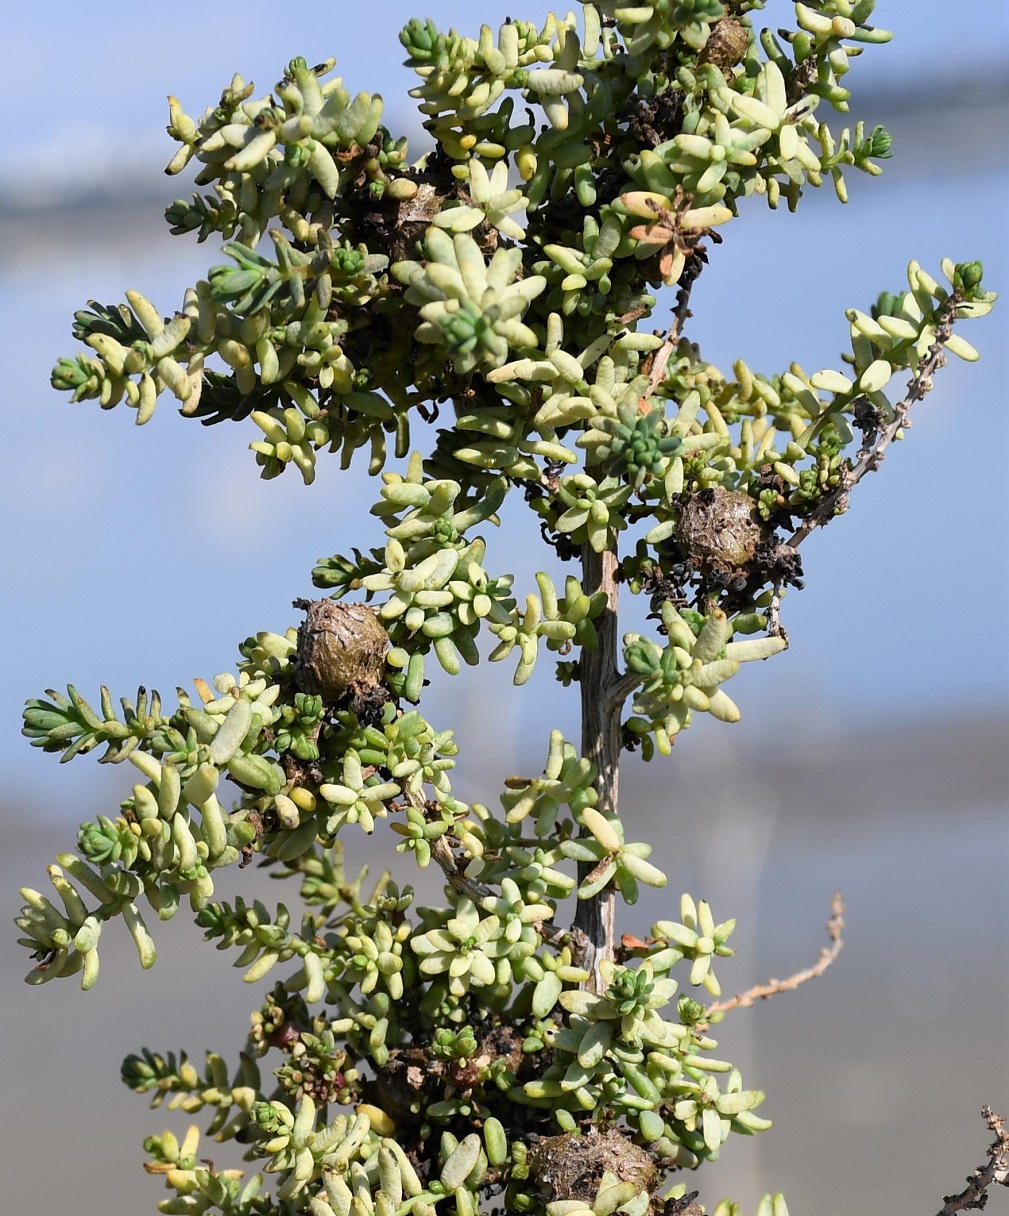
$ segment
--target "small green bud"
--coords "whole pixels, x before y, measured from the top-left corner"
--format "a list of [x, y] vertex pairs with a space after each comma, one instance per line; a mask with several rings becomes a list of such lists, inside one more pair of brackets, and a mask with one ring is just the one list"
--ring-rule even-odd
[[862, 149], [868, 157], [879, 159], [886, 159], [892, 157], [892, 136], [883, 126], [877, 125], [870, 133], [863, 144]]
[[981, 261], [972, 261], [970, 262], [957, 264], [954, 271], [953, 282], [954, 288], [969, 299], [973, 297], [979, 293], [983, 276], [983, 267]]

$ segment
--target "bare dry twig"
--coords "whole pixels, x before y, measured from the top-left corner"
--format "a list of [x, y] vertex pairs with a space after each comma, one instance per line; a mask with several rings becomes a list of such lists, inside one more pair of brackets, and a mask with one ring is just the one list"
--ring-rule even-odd
[[967, 1179], [967, 1186], [960, 1194], [944, 1196], [944, 1203], [937, 1216], [950, 1216], [959, 1211], [972, 1209], [979, 1210], [984, 1209], [988, 1196], [988, 1188], [993, 1185], [1009, 1186], [1009, 1133], [1006, 1129], [1006, 1118], [995, 1114], [987, 1104], [981, 1112], [995, 1138], [988, 1150], [988, 1163], [978, 1167]]
[[820, 958], [814, 965], [783, 980], [773, 978], [725, 1001], [717, 1001], [707, 1009], [707, 1016], [737, 1008], [749, 1008], [759, 1000], [766, 1000], [782, 992], [789, 991], [822, 974], [835, 960], [843, 947], [844, 907], [840, 891], [835, 891], [832, 900], [832, 914], [827, 926], [831, 944], [821, 950]]

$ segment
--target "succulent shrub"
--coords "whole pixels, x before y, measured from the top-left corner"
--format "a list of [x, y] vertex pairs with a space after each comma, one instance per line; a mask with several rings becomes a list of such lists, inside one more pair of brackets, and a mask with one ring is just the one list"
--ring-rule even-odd
[[[100, 762], [131, 766], [136, 782], [116, 813], [88, 824], [49, 872], [52, 893], [25, 888], [20, 926], [36, 985], [79, 973], [85, 990], [97, 982], [100, 934], [120, 915], [146, 969], [156, 961], [149, 921], [170, 919], [185, 902], [207, 937], [270, 987], [236, 1062], [144, 1050], [123, 1063], [125, 1083], [171, 1109], [207, 1114], [209, 1135], [239, 1141], [261, 1172], [219, 1171], [201, 1161], [198, 1128], [148, 1138], [149, 1167], [170, 1189], [161, 1212], [333, 1216], [469, 1216], [483, 1209], [576, 1216], [686, 1211], [684, 1172], [717, 1158], [733, 1135], [763, 1130], [762, 1094], [714, 1054], [718, 968], [734, 925], [686, 894], [644, 939], [616, 937], [614, 907], [667, 880], [616, 797], [620, 752], [662, 756], [699, 713], [730, 723], [741, 715], [726, 687], [742, 663], [770, 659], [788, 645], [779, 615], [786, 588], [801, 587], [800, 543], [847, 508], [851, 490], [881, 459], [948, 355], [977, 358], [955, 326], [992, 308], [979, 263], [941, 263], [941, 279], [912, 262], [905, 289], [849, 311], [844, 370], [715, 368], [689, 338], [690, 289], [742, 207], [798, 205], [805, 188], [829, 184], [844, 203], [846, 170], [877, 174], [891, 147], [885, 129], [842, 128], [851, 59], [890, 36], [870, 23], [875, 0], [797, 2], [790, 28], [760, 29], [760, 0], [597, 0], [570, 13], [461, 33], [415, 18], [400, 33], [432, 149], [418, 160], [384, 123], [381, 97], [347, 92], [329, 60], [291, 59], [273, 91], [262, 95], [237, 75], [199, 119], [170, 99], [171, 174], [195, 166], [197, 191], [166, 209], [173, 233], [224, 239], [223, 257], [168, 316], [134, 289], [120, 305], [91, 302], [74, 319], [83, 351], [56, 363], [54, 387], [147, 422], [165, 394], [204, 425], [241, 421], [263, 476], [314, 476], [319, 459], [364, 463], [379, 485], [367, 539], [321, 535], [315, 599], [294, 600], [304, 619], [243, 640], [235, 668], [164, 703], [157, 693], [88, 702], [73, 686], [27, 703], [24, 734], [63, 760], [100, 749]], [[453, 732], [422, 713], [427, 673], [508, 660], [521, 686], [544, 657], [581, 696], [582, 738], [551, 732], [544, 769], [468, 805], [452, 792]], [[562, 586], [544, 571], [525, 589], [495, 563], [493, 534], [508, 496], [535, 512], [549, 563], [570, 563]], [[215, 895], [215, 871], [258, 861], [298, 888], [301, 910]], [[405, 872], [369, 885], [348, 861], [360, 833], [391, 832]], [[618, 633], [618, 591], [648, 599], [650, 633]], [[412, 865], [442, 872], [444, 902], [420, 907], [406, 878]], [[760, 1213], [784, 1212], [779, 1194]]]

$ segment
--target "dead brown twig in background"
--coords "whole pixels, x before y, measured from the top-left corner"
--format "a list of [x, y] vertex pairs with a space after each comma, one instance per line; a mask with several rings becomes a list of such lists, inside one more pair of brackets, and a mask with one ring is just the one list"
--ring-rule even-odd
[[745, 992], [724, 1001], [717, 1001], [707, 1009], [707, 1016], [737, 1008], [751, 1007], [758, 1000], [767, 1000], [779, 993], [792, 990], [823, 973], [835, 961], [843, 946], [842, 932], [844, 927], [844, 914], [845, 910], [840, 891], [835, 891], [832, 900], [832, 914], [827, 926], [831, 944], [823, 948], [817, 962], [812, 966], [784, 980], [772, 979], [765, 983], [756, 985]]
[[1006, 1118], [995, 1114], [987, 1104], [982, 1109], [982, 1114], [995, 1138], [988, 1150], [989, 1159], [986, 1165], [980, 1166], [967, 1178], [967, 1186], [960, 1194], [944, 1196], [944, 1203], [937, 1216], [950, 1216], [959, 1211], [969, 1209], [984, 1209], [988, 1188], [994, 1184], [1009, 1187], [1009, 1133], [1006, 1129]]

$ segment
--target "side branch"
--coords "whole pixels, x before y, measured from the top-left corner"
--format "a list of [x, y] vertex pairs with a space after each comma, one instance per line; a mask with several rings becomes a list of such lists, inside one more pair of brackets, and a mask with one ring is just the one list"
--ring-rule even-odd
[[932, 377], [946, 362], [945, 345], [952, 333], [957, 309], [963, 302], [963, 297], [954, 290], [945, 302], [932, 344], [915, 369], [903, 398], [894, 408], [893, 418], [880, 430], [866, 429], [862, 445], [852, 468], [842, 472], [837, 486], [820, 500], [811, 514], [803, 520], [786, 544], [796, 549], [807, 536], [846, 509], [850, 492], [867, 473], [876, 470], [882, 462], [887, 448], [901, 430], [910, 426], [908, 415], [913, 404], [922, 400], [932, 387]]
[[988, 1150], [988, 1163], [978, 1167], [967, 1179], [967, 1187], [957, 1195], [944, 1196], [944, 1204], [936, 1216], [950, 1216], [959, 1211], [970, 1209], [983, 1209], [986, 1203], [988, 1188], [993, 1185], [1009, 1186], [1009, 1133], [1006, 1129], [1006, 1118], [995, 1114], [987, 1104], [981, 1112], [995, 1138]]
[[830, 939], [830, 945], [823, 948], [817, 962], [810, 967], [784, 980], [772, 979], [765, 983], [756, 985], [745, 992], [724, 1001], [717, 1001], [707, 1009], [707, 1016], [737, 1008], [747, 1008], [753, 1006], [757, 1000], [766, 1000], [782, 992], [793, 990], [802, 984], [821, 975], [835, 960], [843, 947], [844, 907], [840, 891], [835, 891], [832, 900], [832, 915], [826, 926]]
[[[434, 838], [430, 843], [432, 859], [438, 864], [452, 888], [478, 905], [485, 899], [494, 897], [496, 893], [492, 888], [466, 875], [464, 864], [457, 858], [445, 836]], [[577, 958], [582, 959], [588, 954], [588, 945], [579, 929], [567, 930], [541, 921], [537, 926], [541, 937], [557, 949], [571, 943]], [[411, 798], [413, 805], [420, 805], [419, 801]]]
[[639, 409], [646, 413], [649, 407], [644, 404], [662, 381], [667, 363], [679, 344], [683, 325], [692, 314], [689, 308], [689, 302], [693, 284], [699, 275], [703, 265], [699, 260], [692, 259], [687, 263], [686, 272], [681, 278], [670, 328], [661, 347], [646, 359], [643, 370], [647, 371], [648, 383], [639, 402]]

